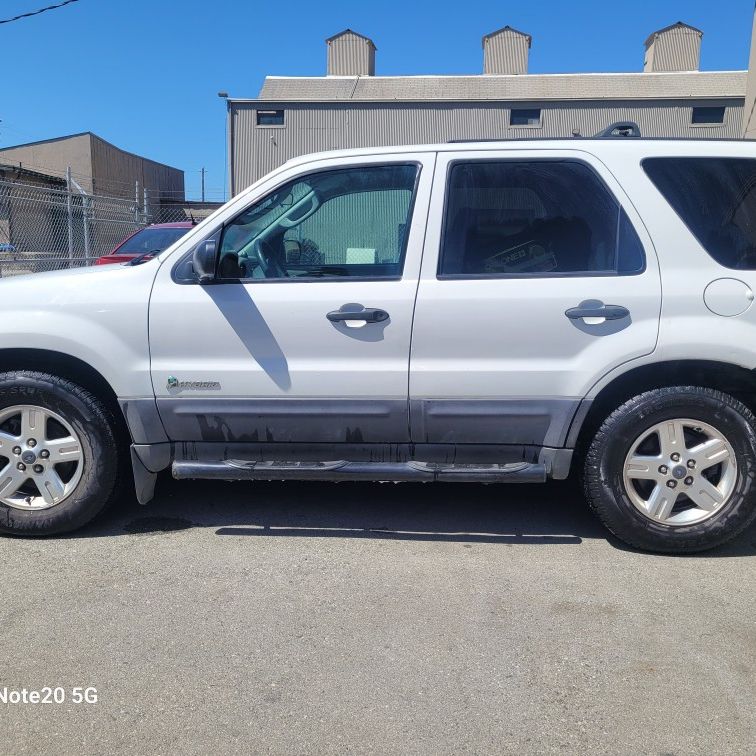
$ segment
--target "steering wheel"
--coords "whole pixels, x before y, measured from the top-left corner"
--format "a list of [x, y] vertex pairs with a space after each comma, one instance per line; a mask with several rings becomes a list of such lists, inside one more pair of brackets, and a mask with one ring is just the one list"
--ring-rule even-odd
[[283, 278], [288, 277], [288, 273], [281, 263], [279, 255], [271, 244], [265, 240], [257, 240], [253, 246], [253, 252], [257, 259], [260, 268], [263, 273], [265, 278]]

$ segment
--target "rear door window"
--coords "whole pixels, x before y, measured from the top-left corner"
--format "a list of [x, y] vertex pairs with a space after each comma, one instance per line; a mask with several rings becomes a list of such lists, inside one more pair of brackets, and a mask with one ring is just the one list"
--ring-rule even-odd
[[756, 159], [740, 158], [648, 158], [643, 163], [644, 171], [711, 257], [722, 266], [738, 270], [756, 270]]
[[589, 166], [577, 161], [540, 160], [534, 161], [500, 160], [452, 164], [449, 176], [439, 272], [439, 277], [536, 277], [578, 275], [625, 275], [643, 272], [645, 265], [643, 246], [624, 210], [600, 178]]

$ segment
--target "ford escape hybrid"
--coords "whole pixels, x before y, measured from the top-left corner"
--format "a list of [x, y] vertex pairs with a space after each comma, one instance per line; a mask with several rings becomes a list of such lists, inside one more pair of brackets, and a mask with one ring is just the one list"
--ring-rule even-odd
[[588, 139], [455, 144], [362, 150], [308, 156], [291, 161], [255, 184], [152, 260], [0, 280], [0, 530], [27, 535], [59, 533], [81, 527], [108, 506], [132, 471], [139, 501], [150, 501], [157, 473], [170, 469], [175, 478], [528, 482], [582, 475], [589, 505], [611, 531], [634, 547], [686, 553], [715, 546], [743, 531], [756, 515], [756, 307], [756, 147], [749, 142]]

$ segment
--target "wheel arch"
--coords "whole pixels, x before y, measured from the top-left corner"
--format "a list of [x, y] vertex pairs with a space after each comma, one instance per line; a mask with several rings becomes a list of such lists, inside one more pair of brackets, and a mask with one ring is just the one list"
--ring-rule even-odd
[[0, 350], [0, 373], [16, 370], [29, 370], [49, 373], [76, 383], [98, 397], [110, 412], [117, 426], [118, 438], [119, 442], [130, 443], [130, 435], [126, 421], [119, 405], [117, 396], [111, 385], [98, 370], [79, 358], [55, 350], [37, 349], [10, 348]]
[[567, 446], [576, 449], [580, 455], [585, 450], [603, 421], [616, 409], [634, 396], [650, 390], [675, 386], [697, 386], [714, 389], [730, 394], [738, 399], [756, 414], [756, 372], [738, 365], [718, 361], [696, 360], [673, 360], [653, 363], [635, 367], [615, 377], [601, 389], [592, 400], [583, 400], [568, 432]]

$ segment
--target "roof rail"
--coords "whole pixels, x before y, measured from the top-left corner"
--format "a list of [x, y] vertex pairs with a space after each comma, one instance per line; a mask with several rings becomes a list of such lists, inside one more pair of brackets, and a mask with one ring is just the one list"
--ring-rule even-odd
[[642, 138], [640, 127], [637, 123], [630, 121], [621, 121], [612, 124], [604, 130], [595, 135], [596, 138]]

